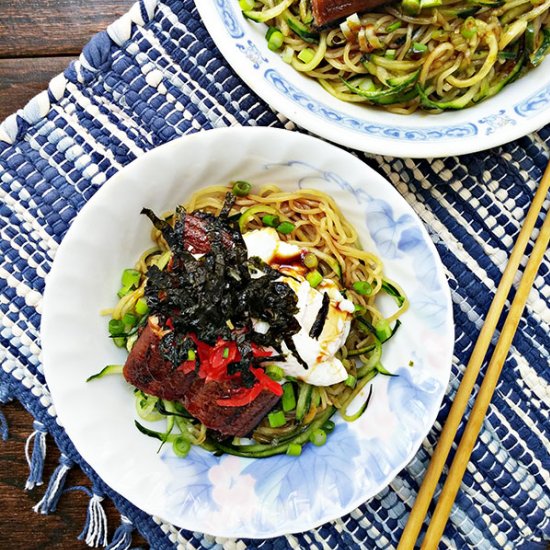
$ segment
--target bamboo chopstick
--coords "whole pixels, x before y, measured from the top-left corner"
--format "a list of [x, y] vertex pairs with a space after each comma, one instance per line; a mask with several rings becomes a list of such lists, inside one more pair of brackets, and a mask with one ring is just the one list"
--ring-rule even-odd
[[528, 296], [541, 263], [550, 241], [550, 213], [546, 217], [527, 264], [496, 346], [492, 356], [456, 453], [421, 548], [428, 549], [437, 548], [476, 441], [480, 431], [513, 339], [527, 301]]
[[[469, 400], [496, 327], [536, 222], [543, 205], [550, 186], [550, 163], [546, 169], [511, 254], [479, 335], [450, 410], [438, 443], [432, 457], [412, 510], [398, 546], [398, 550], [406, 550], [413, 549], [423, 524], [429, 506]], [[462, 478], [462, 474], [456, 483], [458, 487]], [[542, 261], [543, 250], [538, 264]], [[445, 518], [441, 532], [446, 522]]]

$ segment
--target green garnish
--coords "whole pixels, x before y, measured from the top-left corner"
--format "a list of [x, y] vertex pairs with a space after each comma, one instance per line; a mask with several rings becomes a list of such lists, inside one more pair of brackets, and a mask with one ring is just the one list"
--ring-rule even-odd
[[252, 185], [248, 182], [243, 180], [239, 180], [234, 183], [232, 190], [233, 195], [239, 197], [243, 197], [248, 195], [252, 189]]
[[325, 431], [323, 429], [319, 428], [319, 429], [314, 430], [310, 435], [309, 439], [312, 444], [316, 446], [321, 446], [325, 444], [326, 442], [327, 435]]
[[268, 420], [270, 427], [275, 428], [283, 426], [286, 424], [286, 420], [285, 415], [283, 411], [275, 411], [268, 414]]
[[285, 222], [280, 223], [276, 228], [279, 233], [284, 234], [289, 234], [295, 229], [295, 225], [292, 223], [287, 221], [283, 221]]
[[283, 411], [288, 412], [296, 408], [296, 401], [294, 389], [292, 383], [288, 383], [283, 385], [283, 393], [281, 402], [282, 404]]
[[292, 456], [297, 456], [301, 455], [302, 449], [302, 445], [294, 443], [290, 443], [292, 444], [289, 444], [287, 449], [286, 454]]
[[315, 270], [310, 272], [306, 274], [306, 279], [312, 288], [316, 287], [322, 282], [323, 278], [322, 274], [319, 271]]
[[355, 292], [360, 295], [364, 296], [368, 296], [372, 294], [372, 286], [369, 282], [365, 281], [357, 281], [353, 283], [352, 287]]
[[280, 225], [280, 220], [278, 216], [276, 215], [271, 214], [267, 214], [262, 217], [262, 223], [266, 226], [275, 228]]

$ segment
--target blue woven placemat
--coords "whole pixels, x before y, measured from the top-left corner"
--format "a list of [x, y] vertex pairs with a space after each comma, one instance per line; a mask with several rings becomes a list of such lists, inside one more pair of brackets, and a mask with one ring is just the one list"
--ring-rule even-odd
[[[550, 127], [510, 144], [480, 154], [430, 161], [361, 156], [391, 181], [424, 221], [442, 258], [451, 285], [456, 326], [456, 343], [450, 387], [435, 425], [414, 460], [384, 491], [349, 515], [310, 532], [264, 541], [233, 541], [180, 530], [137, 509], [105, 485], [78, 454], [60, 426], [41, 370], [39, 328], [44, 281], [58, 246], [79, 210], [108, 178], [145, 151], [184, 134], [229, 125], [267, 125], [295, 129], [293, 124], [273, 111], [236, 76], [215, 47], [190, 0], [142, 0], [106, 31], [93, 37], [81, 56], [41, 94], [0, 126], [0, 320], [0, 403], [16, 397], [33, 414], [35, 430], [29, 441], [29, 489], [41, 483], [46, 431], [51, 433], [63, 454], [35, 510], [52, 513], [63, 493], [67, 472], [76, 464], [90, 477], [88, 517], [81, 536], [89, 545], [121, 550], [131, 546], [131, 531], [137, 527], [154, 548], [369, 548], [392, 548], [397, 544], [443, 422], [536, 186], [548, 161]], [[546, 256], [536, 282], [442, 541], [441, 548], [545, 548], [550, 536], [549, 454], [550, 366], [550, 258]], [[101, 499], [110, 497], [122, 514], [120, 526], [107, 526]], [[0, 435], [7, 438], [8, 428], [0, 412]]]

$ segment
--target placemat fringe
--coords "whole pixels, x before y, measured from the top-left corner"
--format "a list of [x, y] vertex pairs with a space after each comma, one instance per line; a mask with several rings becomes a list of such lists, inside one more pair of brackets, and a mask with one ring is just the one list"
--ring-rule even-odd
[[[27, 439], [25, 447], [25, 453], [28, 465], [29, 465], [30, 473], [25, 485], [25, 490], [30, 490], [43, 484], [42, 476], [43, 476], [44, 463], [46, 455], [46, 428], [42, 422], [35, 420], [33, 423], [34, 430]], [[30, 446], [34, 439], [32, 454], [30, 452]]]
[[84, 540], [87, 545], [91, 547], [104, 547], [108, 544], [107, 533], [107, 516], [101, 503], [104, 497], [95, 492], [90, 492], [91, 496], [88, 504], [86, 520], [83, 530], [78, 537], [79, 540]]
[[62, 494], [67, 475], [74, 464], [70, 458], [62, 453], [59, 460], [59, 464], [53, 473], [49, 481], [47, 489], [43, 497], [33, 508], [34, 511], [45, 515], [55, 511], [59, 500]]
[[[6, 404], [12, 400], [13, 398], [10, 387], [5, 383], [0, 384], [0, 404]], [[0, 435], [3, 441], [7, 440], [9, 436], [8, 424], [4, 414], [0, 409]]]
[[106, 550], [129, 550], [131, 546], [132, 542], [132, 534], [134, 530], [134, 527], [131, 521], [125, 515], [121, 515], [121, 523], [117, 528], [115, 532], [111, 541], [106, 548]]

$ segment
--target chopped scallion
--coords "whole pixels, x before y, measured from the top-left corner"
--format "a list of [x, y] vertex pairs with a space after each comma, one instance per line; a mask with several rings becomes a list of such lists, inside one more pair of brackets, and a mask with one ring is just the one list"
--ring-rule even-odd
[[283, 411], [288, 412], [296, 408], [296, 401], [294, 389], [292, 383], [288, 383], [283, 386], [282, 405]]
[[268, 47], [271, 51], [275, 51], [279, 50], [282, 46], [284, 42], [284, 37], [282, 33], [278, 28], [274, 27], [269, 27], [266, 34], [266, 38]]
[[190, 349], [187, 354], [187, 360], [192, 361], [196, 360], [196, 353], [194, 350]]
[[356, 377], [350, 374], [345, 381], [345, 385], [351, 388], [354, 388], [356, 384], [357, 380]]
[[319, 271], [316, 270], [308, 272], [306, 276], [306, 279], [312, 288], [315, 288], [322, 282], [323, 278], [322, 274]]
[[295, 229], [295, 225], [293, 223], [286, 221], [285, 221], [281, 223], [276, 228], [279, 233], [286, 234], [284, 235], [289, 234]]
[[307, 63], [311, 62], [315, 55], [315, 51], [313, 49], [309, 48], [305, 48], [299, 52], [297, 56], [303, 63]]
[[126, 344], [126, 338], [124, 337], [116, 337], [112, 339], [114, 340], [113, 341], [116, 346], [120, 348], [124, 348]]
[[123, 287], [134, 288], [138, 286], [140, 282], [141, 276], [140, 272], [134, 269], [125, 269], [122, 274], [121, 281]]
[[360, 295], [364, 296], [368, 296], [372, 294], [372, 286], [369, 282], [365, 281], [357, 281], [353, 283], [352, 287], [355, 292]]
[[117, 296], [120, 298], [124, 297], [125, 296], [130, 292], [132, 291], [132, 288], [129, 286], [124, 286], [117, 292]]
[[394, 49], [389, 49], [385, 51], [384, 56], [388, 59], [392, 60], [395, 59], [396, 55], [396, 50]]
[[286, 454], [292, 456], [300, 456], [302, 451], [302, 447], [300, 444], [294, 443], [290, 443], [287, 449]]
[[323, 426], [324, 431], [327, 433], [331, 433], [335, 428], [335, 423], [331, 420], [327, 420], [327, 421]]
[[135, 305], [135, 311], [138, 315], [142, 316], [147, 314], [149, 310], [147, 302], [143, 298], [139, 298], [141, 299], [138, 299]]
[[225, 347], [223, 351], [222, 356], [225, 360], [226, 359], [229, 357], [229, 348], [227, 347]]
[[316, 268], [318, 265], [318, 260], [316, 255], [312, 253], [306, 253], [303, 260], [304, 266], [310, 269]]
[[268, 414], [268, 420], [270, 427], [275, 428], [283, 426], [286, 424], [286, 420], [285, 415], [283, 411], [275, 411]]
[[127, 313], [123, 315], [122, 321], [126, 329], [133, 328], [136, 324], [138, 319], [137, 318], [134, 314], [130, 313]]
[[108, 327], [109, 333], [114, 336], [123, 334], [125, 332], [124, 329], [124, 325], [123, 321], [115, 319], [111, 319], [109, 322]]
[[172, 446], [174, 453], [177, 457], [183, 458], [187, 456], [191, 448], [191, 444], [186, 438], [182, 436], [178, 436], [173, 440]]
[[428, 50], [428, 46], [424, 44], [417, 42], [413, 42], [411, 49], [412, 53], [417, 54], [424, 53]]
[[276, 381], [280, 381], [283, 379], [284, 375], [284, 370], [280, 367], [276, 365], [268, 365], [266, 368], [266, 373], [271, 379]]
[[280, 224], [280, 220], [278, 216], [270, 214], [267, 214], [262, 217], [262, 222], [265, 226], [272, 227], [276, 228]]
[[321, 446], [325, 444], [326, 442], [326, 437], [327, 439], [326, 433], [324, 430], [319, 428], [320, 429], [313, 430], [309, 437], [310, 442], [314, 444], [316, 446]]
[[242, 197], [246, 196], [251, 192], [252, 186], [248, 181], [240, 180], [235, 182], [232, 189], [232, 192], [235, 196]]
[[242, 11], [249, 11], [254, 9], [255, 5], [255, 4], [254, 0], [239, 0], [239, 5]]
[[398, 20], [389, 25], [385, 28], [385, 32], [390, 33], [398, 29], [402, 26], [402, 21]]

